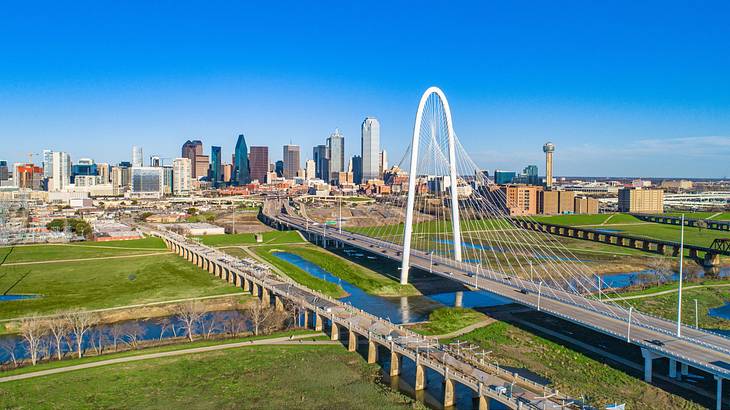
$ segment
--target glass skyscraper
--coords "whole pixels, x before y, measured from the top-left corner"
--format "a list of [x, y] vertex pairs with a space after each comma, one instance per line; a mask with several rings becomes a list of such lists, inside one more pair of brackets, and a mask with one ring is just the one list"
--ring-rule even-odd
[[361, 134], [362, 180], [366, 181], [370, 179], [375, 179], [380, 177], [380, 165], [379, 161], [380, 149], [380, 125], [378, 119], [371, 117], [367, 117], [363, 122], [361, 128]]
[[313, 159], [315, 163], [315, 177], [322, 180], [327, 181], [329, 180], [329, 167], [328, 162], [327, 147], [324, 145], [318, 145], [313, 148]]
[[327, 140], [329, 167], [329, 174], [331, 178], [339, 172], [343, 172], [345, 169], [344, 153], [345, 147], [344, 136], [340, 133], [339, 129], [336, 129]]
[[221, 168], [222, 170], [221, 161], [221, 146], [211, 146], [211, 185], [214, 187], [218, 187], [222, 181]]
[[243, 185], [248, 184], [251, 182], [249, 165], [248, 150], [245, 138], [243, 134], [240, 134], [236, 143], [234, 155], [235, 155], [234, 174], [235, 185]]

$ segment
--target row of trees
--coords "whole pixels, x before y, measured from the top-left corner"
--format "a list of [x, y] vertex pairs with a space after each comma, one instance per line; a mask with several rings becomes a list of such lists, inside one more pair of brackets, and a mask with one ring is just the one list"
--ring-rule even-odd
[[68, 227], [69, 230], [73, 232], [77, 235], [82, 236], [88, 238], [92, 235], [93, 231], [89, 223], [82, 219], [76, 218], [66, 218], [64, 219], [54, 219], [46, 225], [47, 229], [58, 232], [63, 231]]
[[[137, 350], [145, 339], [150, 328], [139, 321], [131, 321], [101, 324], [98, 315], [85, 311], [68, 311], [49, 317], [32, 316], [21, 320], [19, 337], [0, 337], [0, 348], [8, 357], [7, 363], [17, 368], [25, 359], [34, 365], [43, 360], [61, 360], [67, 356], [82, 358], [90, 348], [97, 356], [112, 350], [116, 352], [120, 347]], [[243, 310], [216, 312], [209, 312], [202, 303], [195, 301], [186, 302], [177, 306], [173, 315], [157, 319], [153, 322], [159, 330], [158, 341], [168, 338], [187, 340], [191, 342], [198, 338], [208, 339], [214, 336], [223, 337], [235, 337], [250, 333], [255, 335], [271, 333], [296, 323], [294, 306], [287, 305], [285, 310], [278, 310], [258, 300]], [[24, 355], [20, 347], [25, 347]]]

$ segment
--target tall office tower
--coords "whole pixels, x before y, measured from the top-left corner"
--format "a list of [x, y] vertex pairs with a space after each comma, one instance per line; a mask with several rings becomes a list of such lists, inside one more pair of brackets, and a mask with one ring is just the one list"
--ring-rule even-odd
[[154, 167], [158, 167], [162, 166], [162, 162], [161, 158], [157, 155], [152, 155], [154, 156], [150, 156], [150, 166]]
[[92, 159], [86, 158], [80, 158], [77, 163], [72, 165], [71, 170], [72, 168], [70, 182], [75, 183], [76, 176], [94, 176], [98, 175], [98, 168]]
[[114, 195], [122, 195], [127, 189], [130, 185], [130, 168], [128, 162], [124, 162], [116, 166], [111, 168], [111, 182]]
[[230, 184], [233, 173], [233, 165], [231, 164], [224, 164], [222, 167], [222, 172], [223, 182], [227, 184]]
[[[0, 162], [0, 181], [7, 181], [9, 178], [9, 171], [7, 163], [7, 161], [3, 160], [1, 161]], [[45, 170], [44, 173], [45, 175]]]
[[52, 152], [52, 175], [51, 177], [53, 182], [48, 191], [62, 191], [70, 183], [71, 167], [71, 160], [69, 154], [62, 152]]
[[274, 171], [277, 177], [283, 177], [284, 175], [284, 161], [280, 160], [277, 160], [275, 164]]
[[327, 144], [329, 164], [329, 173], [331, 179], [336, 172], [342, 172], [345, 170], [344, 151], [344, 137], [340, 132], [337, 128], [326, 141]]
[[132, 148], [132, 166], [135, 167], [141, 167], [144, 165], [143, 162], [143, 154], [142, 147], [134, 146]]
[[172, 166], [163, 166], [159, 167], [163, 169], [163, 194], [168, 195], [172, 194], [172, 190], [174, 181], [174, 172]]
[[308, 180], [312, 180], [316, 178], [316, 165], [314, 160], [310, 159], [305, 162], [305, 179]]
[[[361, 128], [361, 153], [362, 163], [361, 176], [360, 180], [366, 180], [378, 178], [383, 174], [379, 167], [380, 139], [380, 125], [378, 119], [371, 117], [367, 117], [363, 122]], [[352, 172], [357, 172], [354, 168]]]
[[355, 184], [359, 184], [363, 183], [364, 176], [363, 173], [364, 164], [361, 156], [356, 155], [352, 157], [351, 162], [350, 170], [353, 174], [353, 181]]
[[23, 164], [18, 162], [14, 167], [13, 173], [14, 185], [19, 188], [24, 189], [39, 190], [41, 187], [43, 176], [43, 169], [30, 163]]
[[249, 159], [250, 175], [250, 180], [257, 180], [261, 183], [265, 183], [266, 179], [266, 174], [268, 173], [269, 163], [268, 146], [252, 146], [250, 149]]
[[318, 145], [313, 148], [313, 159], [315, 162], [315, 177], [322, 180], [327, 181], [329, 180], [329, 166], [327, 150], [327, 146], [323, 145]]
[[208, 162], [208, 157], [203, 155], [203, 143], [199, 140], [188, 140], [183, 144], [181, 152], [181, 157], [190, 159], [192, 170], [192, 178], [196, 179], [207, 176]]
[[379, 165], [378, 178], [382, 178], [382, 177], [387, 170], [388, 168], [388, 159], [387, 152], [384, 150], [379, 153], [378, 159], [379, 163]]
[[543, 146], [543, 150], [546, 156], [546, 176], [545, 185], [549, 190], [552, 186], [553, 176], [553, 153], [555, 149], [555, 145], [550, 142], [548, 142]]
[[111, 169], [109, 164], [107, 163], [99, 163], [97, 164], [97, 168], [99, 183], [102, 184], [106, 184], [110, 183], [110, 171]]
[[219, 186], [223, 180], [222, 176], [221, 147], [219, 146], [211, 146], [211, 155], [210, 157], [211, 161], [210, 166], [211, 170], [210, 177], [211, 184], [214, 188]]
[[42, 165], [44, 170], [44, 178], [51, 178], [52, 176], [52, 153], [54, 153], [50, 150], [43, 150], [43, 161]]
[[234, 162], [234, 174], [233, 178], [235, 181], [235, 185], [239, 186], [251, 183], [251, 179], [249, 163], [248, 150], [244, 134], [240, 134], [238, 137], [234, 154], [235, 155]]
[[177, 158], [173, 160], [173, 177], [172, 190], [174, 195], [187, 195], [191, 192], [192, 178], [192, 163], [189, 158]]
[[131, 193], [133, 197], [142, 198], [161, 198], [164, 193], [164, 170], [160, 167], [131, 167]]
[[288, 179], [294, 178], [297, 174], [297, 172], [300, 168], [300, 147], [296, 145], [287, 144], [283, 146], [283, 176]]

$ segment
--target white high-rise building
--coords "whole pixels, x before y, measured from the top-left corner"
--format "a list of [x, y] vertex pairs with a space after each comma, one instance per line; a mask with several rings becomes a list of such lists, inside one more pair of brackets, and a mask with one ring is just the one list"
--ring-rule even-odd
[[312, 180], [316, 178], [316, 165], [314, 160], [310, 159], [306, 161], [305, 167], [305, 178], [308, 180]]
[[387, 169], [388, 169], [388, 161], [387, 152], [384, 150], [380, 152], [379, 157], [379, 162], [378, 166], [379, 172], [378, 178], [382, 177]]
[[329, 163], [329, 175], [331, 180], [338, 172], [343, 172], [345, 169], [345, 162], [344, 158], [345, 145], [344, 138], [339, 129], [336, 129], [327, 140], [327, 147]]
[[164, 170], [160, 167], [131, 167], [131, 196], [137, 198], [161, 198], [164, 193]]
[[140, 167], [144, 166], [143, 161], [143, 154], [142, 147], [134, 146], [132, 148], [132, 166], [135, 167]]
[[52, 176], [52, 156], [53, 152], [50, 150], [43, 150], [43, 167], [44, 171], [43, 174], [44, 178], [51, 178]]
[[362, 168], [362, 180], [365, 181], [372, 179], [378, 178], [381, 173], [379, 169], [380, 135], [380, 125], [378, 119], [371, 117], [367, 117], [363, 122], [361, 128], [361, 146]]
[[174, 195], [187, 195], [191, 192], [192, 168], [192, 161], [188, 158], [177, 158], [173, 160], [173, 178], [172, 191]]
[[51, 179], [52, 183], [49, 183], [49, 191], [53, 191], [57, 192], [61, 191], [70, 184], [71, 166], [71, 162], [69, 154], [62, 152], [53, 152], [51, 162], [52, 166]]

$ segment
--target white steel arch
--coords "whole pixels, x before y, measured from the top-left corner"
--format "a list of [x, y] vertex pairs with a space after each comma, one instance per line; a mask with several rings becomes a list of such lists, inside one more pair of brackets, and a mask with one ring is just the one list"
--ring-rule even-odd
[[455, 135], [453, 129], [451, 113], [449, 105], [445, 95], [440, 88], [432, 86], [425, 91], [420, 100], [415, 121], [411, 147], [410, 172], [403, 246], [401, 273], [400, 284], [407, 284], [408, 280], [414, 212], [418, 157], [418, 150], [420, 139], [420, 133], [424, 108], [429, 97], [434, 94], [439, 98], [445, 114], [448, 136], [448, 153], [451, 193], [451, 218], [455, 261], [462, 261], [460, 222], [459, 214], [455, 146]]

